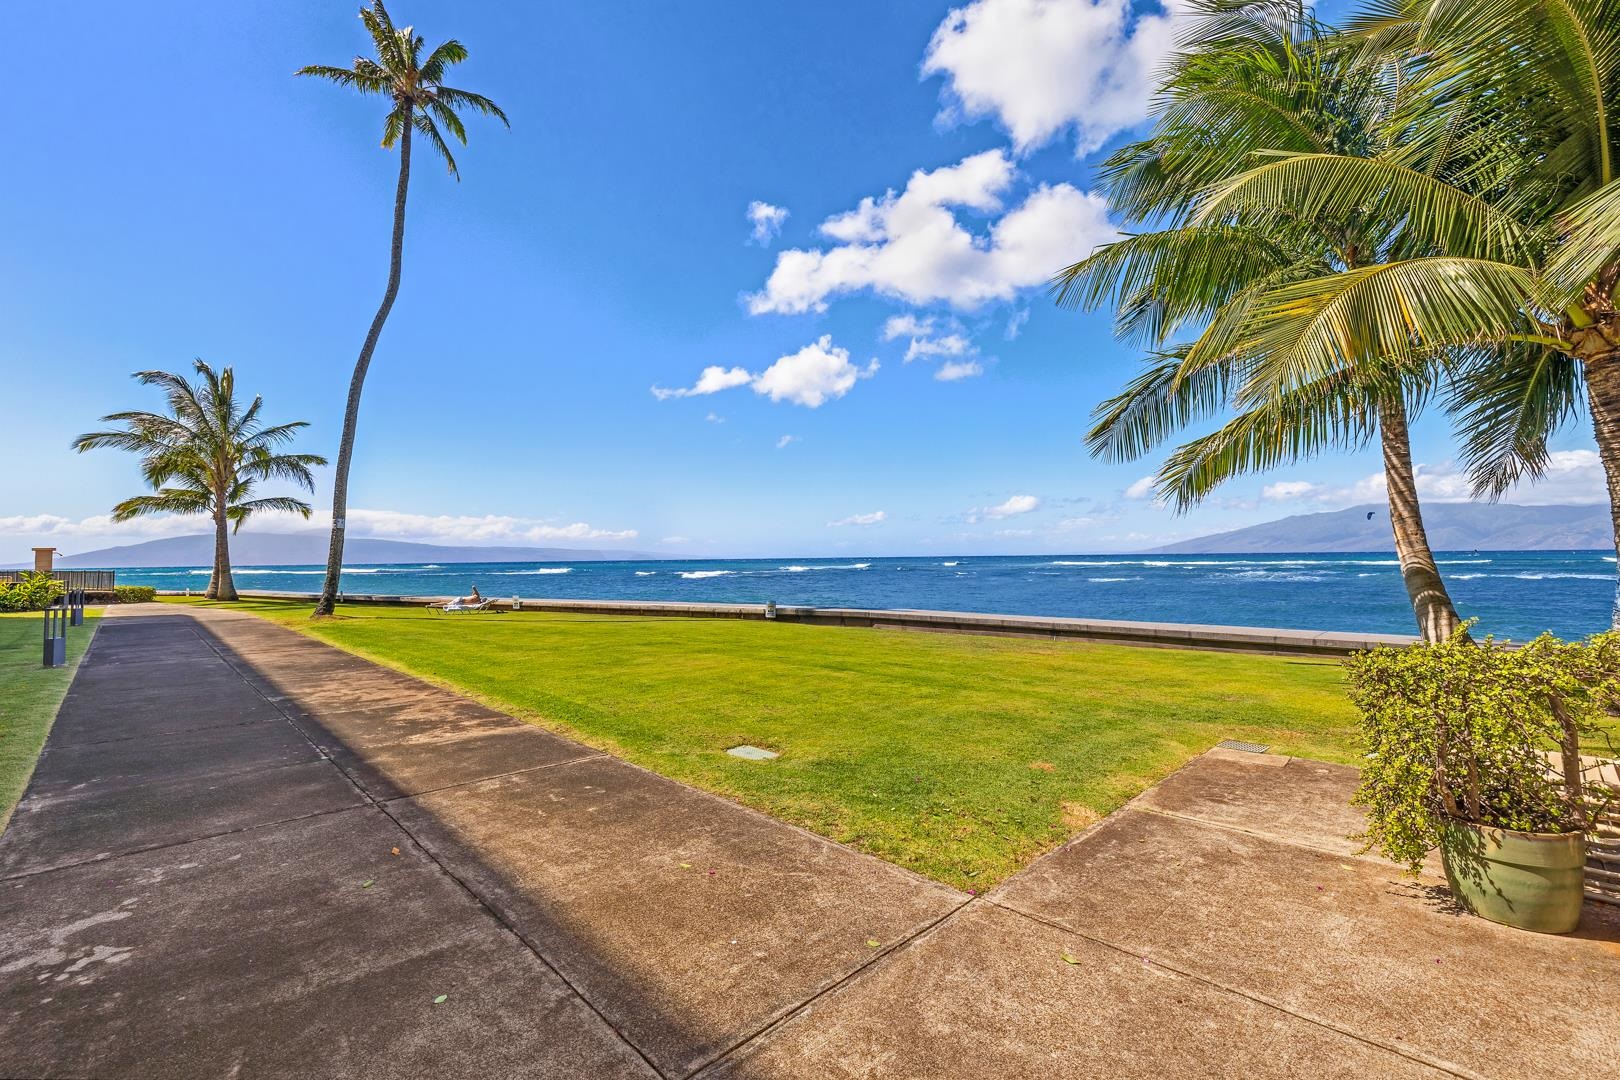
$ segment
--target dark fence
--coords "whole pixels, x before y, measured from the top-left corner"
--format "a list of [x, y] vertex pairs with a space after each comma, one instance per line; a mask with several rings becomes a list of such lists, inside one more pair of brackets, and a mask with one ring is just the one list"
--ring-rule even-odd
[[[112, 570], [54, 570], [49, 573], [52, 579], [63, 583], [66, 588], [95, 592], [111, 592], [115, 587], [116, 572]], [[33, 571], [25, 570], [0, 570], [0, 582], [16, 582]]]

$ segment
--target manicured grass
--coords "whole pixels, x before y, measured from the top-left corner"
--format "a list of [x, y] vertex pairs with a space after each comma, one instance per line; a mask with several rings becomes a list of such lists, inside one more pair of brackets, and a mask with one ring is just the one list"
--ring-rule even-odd
[[84, 627], [68, 629], [66, 666], [46, 669], [41, 664], [41, 615], [37, 613], [0, 614], [0, 832], [4, 829], [29, 779], [54, 717], [99, 620], [97, 609], [87, 609]]
[[[665, 775], [724, 795], [945, 882], [982, 890], [1225, 737], [1271, 744], [1280, 752], [1351, 763], [1354, 719], [1336, 661], [723, 620], [688, 620], [528, 613], [447, 617], [409, 608], [345, 608], [339, 618], [312, 623], [306, 603], [246, 602], [237, 606], [386, 664], [448, 686]], [[765, 764], [736, 759], [723, 751], [744, 742], [780, 751], [781, 759]]]

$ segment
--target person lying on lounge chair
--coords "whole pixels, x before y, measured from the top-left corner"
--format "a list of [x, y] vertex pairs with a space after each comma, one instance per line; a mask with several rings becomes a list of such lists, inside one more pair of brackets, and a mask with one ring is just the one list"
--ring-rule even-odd
[[471, 589], [470, 595], [455, 598], [443, 605], [443, 610], [449, 612], [482, 610], [492, 602], [482, 597], [475, 584]]

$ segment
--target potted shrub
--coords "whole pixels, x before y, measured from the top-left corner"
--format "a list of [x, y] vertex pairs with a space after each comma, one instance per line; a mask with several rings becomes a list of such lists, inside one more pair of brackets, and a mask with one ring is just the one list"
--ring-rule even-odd
[[1577, 928], [1583, 897], [1585, 839], [1610, 792], [1582, 784], [1581, 742], [1599, 735], [1601, 719], [1620, 702], [1620, 633], [1607, 633], [1569, 644], [1547, 634], [1518, 649], [1487, 640], [1474, 644], [1461, 632], [1449, 642], [1378, 649], [1351, 657], [1346, 666], [1368, 753], [1355, 802], [1368, 810], [1367, 845], [1417, 872], [1430, 851], [1439, 848], [1447, 880], [1459, 905], [1487, 919], [1531, 930], [1564, 934]]

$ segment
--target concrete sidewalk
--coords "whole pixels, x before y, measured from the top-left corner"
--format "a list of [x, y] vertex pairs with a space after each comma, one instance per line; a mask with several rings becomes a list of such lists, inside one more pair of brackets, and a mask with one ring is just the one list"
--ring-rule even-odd
[[1620, 925], [1593, 907], [1580, 937], [1551, 938], [1508, 931], [1452, 912], [1432, 881], [1410, 883], [1385, 864], [1352, 854], [1351, 770], [1254, 756], [1208, 755], [986, 897], [970, 897], [252, 617], [228, 611], [145, 606], [110, 611], [66, 699], [28, 794], [0, 843], [0, 1076], [755, 1077], [1107, 1076], [1597, 1076], [1620, 1061]]

